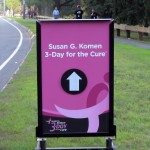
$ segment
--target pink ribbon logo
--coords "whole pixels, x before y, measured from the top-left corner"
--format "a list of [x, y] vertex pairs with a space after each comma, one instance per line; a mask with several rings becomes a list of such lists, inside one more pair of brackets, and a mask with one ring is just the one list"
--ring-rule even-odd
[[[88, 96], [87, 103], [87, 108], [78, 110], [71, 110], [59, 107], [60, 106], [55, 105], [55, 107], [59, 113], [65, 116], [70, 118], [74, 118], [79, 119], [88, 118], [88, 120], [89, 124], [87, 133], [92, 133], [97, 132], [100, 125], [99, 119], [99, 115], [100, 115], [109, 111], [109, 101], [108, 86], [106, 84], [100, 83], [93, 87]], [[100, 92], [103, 91], [104, 89], [107, 93], [105, 97], [98, 102], [100, 103], [96, 103], [97, 98]]]

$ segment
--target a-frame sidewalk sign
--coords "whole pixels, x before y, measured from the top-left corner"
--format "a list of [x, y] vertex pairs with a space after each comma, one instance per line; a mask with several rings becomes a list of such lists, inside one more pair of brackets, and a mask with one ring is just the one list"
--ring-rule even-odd
[[[66, 19], [57, 19], [55, 20], [38, 20], [36, 24], [37, 34], [37, 74], [38, 96], [38, 125], [36, 129], [36, 136], [38, 139], [38, 144], [37, 149], [47, 149], [45, 138], [56, 137], [81, 137], [94, 136], [109, 137], [106, 141], [106, 148], [95, 148], [98, 149], [105, 149], [109, 150], [113, 149], [112, 138], [116, 136], [116, 127], [114, 124], [114, 24], [113, 19], [98, 19], [94, 20], [88, 19], [83, 19], [79, 20], [73, 19], [68, 20]], [[85, 149], [76, 147], [71, 149]], [[84, 148], [88, 150], [93, 148]]]

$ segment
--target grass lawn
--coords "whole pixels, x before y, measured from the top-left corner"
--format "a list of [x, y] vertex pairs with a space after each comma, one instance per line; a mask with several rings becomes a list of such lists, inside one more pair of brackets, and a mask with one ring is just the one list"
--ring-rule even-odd
[[[136, 47], [118, 43], [115, 43], [115, 94], [115, 117], [114, 119], [117, 126], [117, 138], [115, 142], [119, 150], [150, 150], [150, 90], [150, 50], [148, 50]], [[36, 48], [35, 43], [32, 49], [25, 62], [20, 69], [20, 71], [15, 75], [13, 80], [9, 84], [7, 88], [2, 92], [0, 92], [0, 150], [30, 150], [35, 149], [36, 145], [35, 128], [37, 125], [37, 98], [36, 65]], [[86, 138], [51, 138], [47, 140], [48, 147], [66, 147], [93, 146], [105, 146], [105, 138], [95, 137], [88, 137]], [[18, 19], [16, 20], [25, 25], [31, 29], [35, 34], [35, 21]]]

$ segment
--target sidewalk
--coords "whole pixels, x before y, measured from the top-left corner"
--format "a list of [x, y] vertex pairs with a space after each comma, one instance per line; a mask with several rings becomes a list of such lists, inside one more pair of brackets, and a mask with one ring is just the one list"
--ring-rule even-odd
[[115, 41], [118, 42], [125, 44], [136, 46], [142, 48], [149, 49], [150, 51], [150, 43], [146, 43], [135, 40], [131, 39], [119, 38], [118, 39], [116, 36]]

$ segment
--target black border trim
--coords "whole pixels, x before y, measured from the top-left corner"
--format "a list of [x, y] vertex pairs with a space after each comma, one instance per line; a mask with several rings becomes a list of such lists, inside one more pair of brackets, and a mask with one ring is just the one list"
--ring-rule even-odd
[[[37, 52], [37, 78], [38, 104], [38, 127], [36, 127], [36, 137], [79, 137], [100, 136], [116, 136], [116, 127], [114, 124], [114, 23], [113, 19], [99, 19], [93, 20], [89, 19], [73, 20], [72, 19], [70, 20], [64, 19], [66, 20], [38, 20], [36, 23], [36, 28]], [[61, 23], [62, 22], [91, 22], [89, 21], [97, 22], [108, 21], [110, 22], [109, 29], [109, 49], [110, 53], [109, 62], [109, 81], [110, 93], [109, 91], [110, 96], [109, 99], [110, 105], [109, 110], [110, 108], [109, 126], [109, 134], [108, 132], [98, 133], [74, 133], [70, 134], [66, 133], [62, 134], [45, 134], [43, 133], [42, 120], [42, 85], [42, 76], [41, 69], [42, 71], [41, 64], [41, 26], [40, 22], [49, 22], [53, 23], [57, 22]]]
[[41, 110], [42, 112], [42, 85], [41, 87], [42, 83], [42, 79], [41, 66], [41, 27], [40, 22], [36, 22], [36, 33], [37, 37], [36, 35], [37, 47], [37, 85], [38, 89], [37, 87], [38, 93], [37, 92], [38, 96], [38, 127], [36, 129], [36, 136], [39, 137], [40, 137], [41, 134], [42, 136], [42, 126], [41, 124], [42, 114]]

